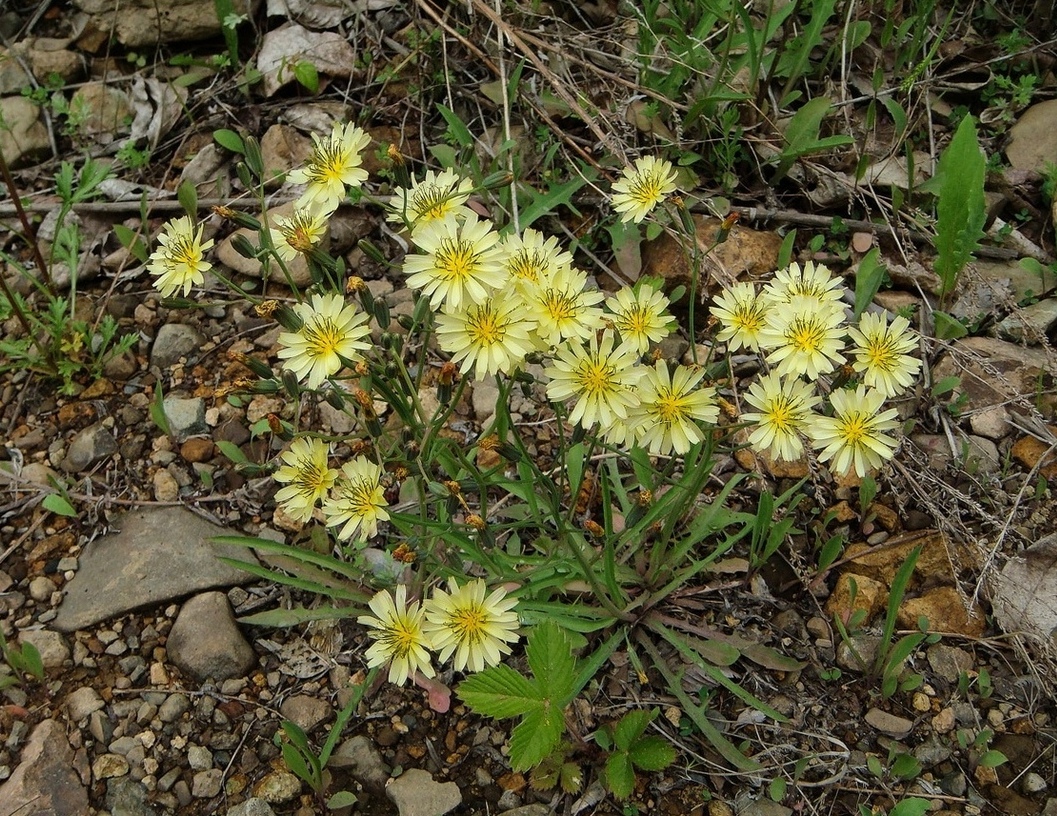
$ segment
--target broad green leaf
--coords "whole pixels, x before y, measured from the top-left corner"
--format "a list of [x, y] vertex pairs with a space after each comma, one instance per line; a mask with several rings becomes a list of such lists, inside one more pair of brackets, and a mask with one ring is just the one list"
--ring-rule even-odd
[[971, 116], [965, 116], [950, 143], [940, 158], [937, 169], [938, 196], [936, 229], [937, 233], [935, 269], [941, 280], [941, 296], [952, 292], [959, 275], [972, 256], [984, 234], [983, 228], [986, 218], [984, 191], [986, 160], [979, 144], [975, 123]]
[[329, 798], [326, 803], [326, 807], [331, 810], [349, 807], [357, 803], [358, 799], [355, 794], [350, 791], [338, 791]]
[[872, 301], [878, 291], [883, 280], [886, 270], [885, 266], [879, 262], [879, 249], [875, 247], [868, 252], [861, 260], [855, 274], [855, 290], [854, 315], [856, 319], [862, 314]]
[[47, 510], [55, 514], [70, 517], [77, 517], [77, 512], [67, 499], [58, 494], [49, 494], [42, 500], [42, 506]]
[[21, 645], [21, 656], [24, 671], [40, 681], [44, 678], [44, 669], [41, 656], [36, 646], [31, 643], [27, 642]]
[[437, 104], [437, 109], [445, 120], [453, 138], [460, 147], [472, 147], [474, 143], [474, 139], [471, 133], [465, 124], [455, 112], [443, 105]]
[[937, 311], [933, 311], [934, 325], [934, 332], [937, 339], [946, 340], [960, 339], [968, 334], [968, 330], [963, 323], [945, 312]]
[[930, 810], [931, 806], [930, 800], [916, 797], [909, 797], [896, 804], [889, 812], [889, 816], [922, 816]]
[[652, 735], [641, 738], [629, 748], [629, 755], [634, 766], [644, 771], [650, 772], [663, 770], [675, 761], [676, 753], [673, 747], [663, 737]]
[[295, 79], [307, 90], [313, 94], [317, 94], [319, 90], [319, 76], [317, 67], [310, 61], [305, 60], [298, 62], [294, 70]]
[[226, 129], [219, 129], [213, 132], [213, 137], [216, 142], [226, 149], [230, 151], [241, 155], [245, 153], [245, 147], [241, 136], [234, 131]]
[[951, 375], [940, 380], [933, 385], [931, 390], [932, 396], [937, 397], [950, 392], [959, 387], [961, 383], [961, 378], [956, 375]]
[[217, 447], [224, 456], [234, 463], [239, 464], [248, 464], [249, 460], [241, 450], [240, 448], [230, 441], [220, 440], [215, 443]]
[[635, 778], [631, 760], [627, 752], [621, 751], [610, 756], [606, 763], [605, 772], [607, 786], [614, 797], [621, 801], [627, 799], [633, 791]]
[[458, 686], [457, 695], [477, 712], [498, 719], [509, 718], [527, 714], [534, 711], [541, 711], [544, 705], [544, 697], [536, 684], [505, 664], [499, 664], [469, 677]]
[[149, 259], [146, 247], [139, 233], [129, 228], [122, 224], [115, 224], [113, 228], [115, 234], [121, 244], [138, 260], [142, 263], [146, 263]]
[[193, 223], [197, 219], [198, 201], [197, 190], [193, 182], [187, 181], [183, 181], [179, 186], [177, 190], [177, 196], [181, 206]]
[[979, 765], [986, 768], [994, 768], [1006, 763], [1008, 759], [1002, 751], [992, 749], [985, 752], [980, 758]]

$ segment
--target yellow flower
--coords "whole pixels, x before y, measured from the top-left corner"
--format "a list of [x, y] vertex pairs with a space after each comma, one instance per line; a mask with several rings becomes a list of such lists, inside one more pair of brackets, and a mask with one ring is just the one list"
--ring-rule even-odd
[[468, 179], [460, 179], [453, 170], [448, 169], [438, 174], [433, 171], [428, 171], [422, 181], [414, 183], [410, 189], [397, 189], [391, 205], [387, 220], [402, 223], [409, 223], [412, 228], [420, 224], [442, 219], [451, 213], [461, 218], [470, 215], [471, 211], [465, 205], [472, 189], [472, 182]]
[[829, 397], [834, 413], [833, 417], [816, 416], [808, 428], [815, 448], [820, 449], [819, 460], [823, 462], [831, 460], [831, 471], [845, 475], [853, 468], [860, 478], [865, 476], [869, 470], [878, 468], [893, 455], [898, 443], [888, 432], [899, 428], [896, 409], [881, 410], [885, 396], [879, 391], [860, 384], [855, 391], [845, 390], [834, 391]]
[[808, 262], [802, 267], [796, 263], [792, 263], [787, 267], [777, 271], [772, 281], [765, 286], [760, 296], [766, 304], [791, 303], [796, 297], [809, 297], [821, 303], [839, 303], [842, 295], [843, 281], [838, 277], [834, 277], [829, 269], [825, 265]]
[[503, 251], [498, 247], [499, 237], [489, 221], [480, 221], [474, 214], [461, 221], [452, 213], [440, 220], [423, 223], [412, 232], [412, 240], [425, 254], [408, 255], [404, 262], [404, 271], [408, 276], [407, 283], [411, 288], [420, 289], [430, 298], [431, 305], [437, 309], [443, 302], [457, 310], [465, 299], [471, 302], [480, 302], [487, 298], [490, 290], [502, 288], [505, 278], [502, 265]]
[[644, 374], [644, 369], [636, 364], [638, 354], [633, 344], [626, 342], [615, 348], [614, 332], [604, 331], [600, 340], [594, 335], [587, 346], [581, 343], [565, 343], [558, 347], [551, 365], [543, 370], [550, 380], [547, 386], [547, 397], [555, 402], [571, 398], [577, 399], [568, 421], [586, 428], [599, 422], [605, 430], [619, 420], [627, 420], [630, 411], [639, 401], [635, 388]]
[[314, 247], [318, 245], [326, 233], [330, 213], [314, 207], [295, 207], [292, 216], [277, 215], [273, 218], [275, 226], [270, 228], [270, 236], [276, 252], [283, 261], [288, 263], [294, 260], [299, 254], [308, 255]]
[[386, 590], [378, 592], [368, 604], [374, 615], [359, 616], [356, 621], [370, 629], [369, 635], [374, 641], [365, 654], [370, 668], [389, 664], [388, 680], [401, 686], [418, 672], [428, 678], [435, 676], [428, 650], [432, 645], [428, 636], [423, 630], [424, 612], [417, 601], [408, 605], [406, 598], [407, 591], [405, 585], [398, 585], [395, 598]]
[[773, 372], [762, 377], [752, 384], [745, 395], [745, 402], [758, 410], [744, 414], [742, 418], [756, 426], [749, 436], [749, 444], [758, 451], [769, 453], [773, 458], [789, 461], [797, 460], [803, 451], [801, 436], [808, 428], [811, 420], [811, 409], [820, 402], [820, 398], [813, 394], [810, 386], [799, 379], [784, 379]]
[[275, 480], [286, 485], [276, 493], [276, 500], [282, 504], [285, 512], [302, 523], [310, 520], [317, 502], [323, 499], [334, 484], [338, 471], [329, 467], [327, 445], [318, 439], [299, 438], [293, 440], [289, 449], [280, 455], [284, 463], [274, 475]]
[[363, 130], [350, 124], [336, 123], [328, 138], [313, 134], [313, 153], [305, 167], [295, 169], [289, 173], [288, 180], [296, 184], [307, 183], [307, 188], [297, 203], [298, 207], [317, 206], [320, 210], [332, 212], [346, 196], [346, 187], [359, 188], [369, 177], [367, 172], [362, 169], [362, 150], [370, 144], [370, 136]]
[[561, 249], [556, 238], [552, 236], [546, 238], [539, 232], [528, 227], [521, 235], [511, 234], [504, 238], [502, 245], [505, 255], [505, 269], [510, 279], [516, 284], [541, 284], [549, 280], [561, 269], [571, 267], [573, 259], [571, 254]]
[[320, 386], [326, 378], [337, 373], [347, 361], [354, 362], [362, 358], [360, 352], [369, 348], [369, 344], [361, 340], [371, 332], [367, 324], [367, 315], [358, 311], [354, 305], [348, 304], [338, 294], [314, 294], [310, 303], [299, 303], [292, 308], [303, 323], [299, 331], [280, 333], [278, 340], [281, 347], [278, 356], [286, 361], [283, 368], [291, 370], [301, 379], [308, 377], [308, 387], [314, 389]]
[[728, 343], [728, 351], [733, 352], [743, 347], [749, 350], [759, 351], [759, 337], [766, 324], [767, 306], [763, 299], [756, 295], [754, 286], [750, 283], [742, 282], [735, 284], [715, 297], [711, 313], [725, 325], [716, 335], [718, 341]]
[[634, 287], [624, 287], [606, 301], [606, 306], [612, 314], [612, 321], [623, 341], [632, 343], [640, 354], [645, 353], [649, 348], [651, 341], [658, 342], [668, 336], [675, 325], [675, 321], [666, 311], [670, 302], [665, 295], [648, 283], [641, 283]]
[[718, 407], [715, 400], [715, 388], [698, 388], [705, 373], [703, 369], [693, 370], [685, 366], [677, 366], [672, 375], [665, 360], [658, 360], [653, 368], [648, 368], [639, 389], [640, 404], [633, 411], [630, 423], [637, 429], [637, 444], [647, 448], [651, 455], [683, 454], [705, 437], [694, 420], [715, 424], [718, 419]]
[[909, 387], [921, 366], [921, 361], [909, 355], [917, 346], [917, 338], [904, 317], [896, 316], [889, 325], [887, 311], [880, 314], [862, 313], [858, 326], [849, 328], [848, 332], [854, 343], [853, 353], [855, 357], [853, 369], [863, 373], [863, 383], [868, 387], [878, 389], [886, 398], [898, 395]]
[[376, 535], [378, 521], [388, 520], [387, 504], [380, 482], [382, 470], [380, 466], [363, 456], [358, 456], [344, 464], [334, 484], [330, 494], [323, 502], [323, 509], [328, 527], [344, 525], [337, 535], [339, 540], [348, 540], [355, 534], [358, 541], [364, 541]]
[[839, 306], [804, 296], [796, 296], [790, 303], [768, 310], [766, 327], [759, 334], [760, 347], [768, 351], [767, 362], [776, 367], [777, 374], [796, 376], [805, 375], [813, 380], [844, 363], [845, 359], [841, 353], [845, 331], [842, 326], [844, 315]]
[[524, 308], [515, 300], [502, 301], [497, 297], [489, 297], [481, 303], [466, 304], [465, 308], [456, 310], [446, 305], [436, 317], [436, 332], [441, 349], [452, 354], [452, 361], [461, 362], [460, 369], [465, 374], [473, 367], [475, 378], [479, 380], [490, 374], [501, 372], [509, 374], [523, 366], [525, 356], [534, 350], [535, 342], [533, 336], [534, 322], [525, 315]]
[[626, 168], [621, 179], [613, 185], [612, 203], [615, 210], [620, 213], [622, 221], [641, 222], [650, 211], [676, 189], [676, 173], [671, 163], [666, 160], [648, 156], [637, 159], [633, 168]]
[[556, 268], [548, 277], [535, 284], [525, 284], [521, 290], [521, 294], [526, 312], [537, 324], [536, 333], [542, 347], [548, 349], [568, 338], [586, 342], [595, 331], [604, 327], [603, 312], [597, 305], [605, 297], [600, 291], [587, 289], [587, 275], [581, 271], [567, 266]]
[[156, 277], [154, 284], [163, 297], [170, 297], [180, 290], [184, 296], [189, 293], [193, 285], [201, 285], [204, 280], [204, 273], [211, 268], [211, 264], [203, 259], [204, 253], [213, 246], [213, 239], [202, 242], [203, 225], [194, 226], [189, 216], [181, 216], [167, 223], [158, 238], [159, 246], [149, 258], [148, 271]]
[[485, 582], [478, 578], [460, 587], [453, 578], [448, 583], [449, 593], [438, 588], [425, 606], [425, 630], [432, 639], [433, 648], [439, 652], [439, 662], [444, 663], [454, 654], [453, 668], [460, 671], [478, 672], [501, 661], [503, 655], [512, 652], [509, 644], [517, 642], [518, 615], [514, 610], [518, 600], [506, 597], [506, 591], [500, 587], [487, 596]]

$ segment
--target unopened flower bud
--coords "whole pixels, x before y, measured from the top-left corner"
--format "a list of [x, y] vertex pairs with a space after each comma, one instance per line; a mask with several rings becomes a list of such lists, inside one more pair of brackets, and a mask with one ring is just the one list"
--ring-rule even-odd
[[488, 175], [482, 183], [481, 188], [488, 190], [499, 189], [510, 186], [513, 181], [513, 175], [507, 171], [501, 171]]
[[246, 236], [240, 233], [236, 233], [231, 239], [231, 246], [240, 255], [248, 259], [255, 259], [259, 251], [259, 247], [255, 246]]
[[249, 229], [256, 232], [261, 228], [261, 224], [259, 220], [252, 215], [236, 209], [222, 205], [216, 205], [212, 207], [213, 213], [235, 224], [240, 227]]
[[345, 409], [345, 401], [343, 397], [343, 393], [337, 389], [328, 389], [325, 395], [326, 402], [337, 410], [342, 411]]
[[287, 369], [282, 372], [281, 378], [283, 386], [287, 393], [291, 398], [295, 399], [300, 395], [301, 391], [297, 376], [292, 370]]
[[357, 242], [357, 246], [363, 251], [366, 256], [383, 267], [388, 267], [390, 263], [383, 253], [374, 243], [367, 239], [362, 239]]

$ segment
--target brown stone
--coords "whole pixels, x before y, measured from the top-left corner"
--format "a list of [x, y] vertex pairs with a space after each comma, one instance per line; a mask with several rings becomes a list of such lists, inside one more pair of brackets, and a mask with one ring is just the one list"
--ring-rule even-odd
[[[1049, 481], [1057, 477], [1057, 454], [1050, 450], [1051, 446], [1033, 436], [1025, 435], [1013, 445], [1011, 452], [1014, 458], [1027, 468], [1034, 468], [1039, 461], [1044, 455], [1049, 454], [1037, 472]], [[1050, 428], [1057, 434], [1057, 428]]]
[[[854, 610], [863, 610], [867, 613], [864, 623], [868, 623], [874, 615], [882, 609], [886, 601], [887, 587], [883, 584], [864, 575], [847, 572], [841, 575], [826, 605], [827, 613], [848, 622]], [[853, 605], [850, 583], [854, 580], [856, 587], [856, 592]]]
[[186, 461], [192, 463], [200, 463], [209, 461], [213, 456], [216, 449], [213, 442], [210, 438], [194, 437], [184, 442], [180, 447], [180, 455]]
[[[701, 255], [699, 291], [703, 297], [707, 293], [713, 294], [739, 280], [760, 280], [774, 272], [777, 267], [782, 238], [774, 231], [762, 231], [738, 224], [732, 229], [724, 242], [714, 247], [705, 255], [715, 242], [722, 220], [695, 215], [698, 248]], [[679, 286], [690, 287], [691, 277], [690, 254], [679, 238], [666, 232], [642, 245], [642, 276], [658, 276], [664, 280], [666, 292]]]
[[915, 575], [948, 582], [953, 580], [952, 560], [959, 564], [968, 559], [970, 554], [967, 547], [950, 541], [944, 534], [938, 531], [931, 531], [923, 535], [911, 535], [890, 539], [883, 547], [873, 548], [864, 543], [853, 543], [846, 549], [845, 558], [850, 561], [855, 572], [871, 577], [889, 587], [897, 571], [915, 547], [921, 547], [915, 570]]
[[954, 587], [938, 587], [929, 591], [920, 597], [905, 600], [899, 610], [898, 621], [901, 627], [917, 629], [918, 619], [923, 616], [928, 619], [928, 627], [930, 631], [948, 632], [976, 638], [982, 636], [986, 626], [985, 614], [978, 604], [971, 603], [968, 609], [960, 593]]

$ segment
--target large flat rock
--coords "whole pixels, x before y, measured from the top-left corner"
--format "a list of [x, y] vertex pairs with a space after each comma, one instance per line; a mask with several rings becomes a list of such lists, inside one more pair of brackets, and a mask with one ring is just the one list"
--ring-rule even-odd
[[131, 512], [121, 521], [121, 531], [96, 540], [81, 557], [79, 569], [66, 588], [66, 595], [52, 623], [53, 628], [65, 632], [78, 630], [137, 608], [162, 603], [204, 590], [242, 584], [254, 576], [221, 563], [216, 556], [221, 555], [255, 562], [256, 558], [248, 548], [216, 544], [211, 538], [233, 532], [204, 520], [185, 508], [177, 507], [151, 508]]
[[0, 788], [0, 814], [17, 814], [21, 816], [54, 816], [61, 813], [76, 816], [89, 813], [88, 795], [74, 768], [74, 753], [67, 738], [64, 726], [56, 720], [48, 719], [40, 723], [33, 731], [22, 753], [19, 764], [8, 779]]

